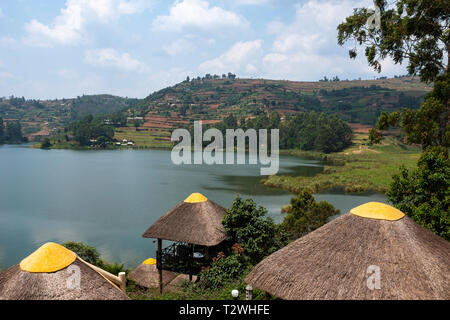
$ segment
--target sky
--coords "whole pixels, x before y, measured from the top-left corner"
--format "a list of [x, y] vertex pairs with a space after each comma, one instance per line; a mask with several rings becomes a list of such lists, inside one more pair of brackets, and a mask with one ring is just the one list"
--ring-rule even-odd
[[363, 54], [355, 60], [348, 59], [348, 51], [352, 43], [341, 47], [337, 43], [337, 25], [357, 7], [373, 7], [372, 0], [131, 0], [56, 0], [46, 1], [24, 0], [0, 1], [0, 96], [16, 96], [37, 99], [71, 98], [85, 94], [112, 94], [121, 96], [142, 98], [157, 90], [173, 85], [189, 77], [203, 76], [207, 73], [220, 75], [231, 72], [242, 78], [261, 78], [300, 81], [317, 81], [325, 76], [329, 78], [337, 76], [341, 79], [370, 79], [381, 76], [393, 76], [407, 73], [405, 66], [394, 65], [390, 60], [384, 61], [382, 74], [376, 72], [368, 66]]

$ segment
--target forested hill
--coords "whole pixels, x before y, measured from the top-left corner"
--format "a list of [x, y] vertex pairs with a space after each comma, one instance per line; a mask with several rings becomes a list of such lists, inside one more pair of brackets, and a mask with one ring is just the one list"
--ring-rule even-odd
[[85, 95], [71, 99], [47, 100], [29, 100], [22, 97], [18, 97], [0, 98], [0, 116], [6, 122], [20, 122], [22, 129], [24, 135], [32, 138], [40, 136], [46, 136], [63, 129], [70, 122], [81, 119], [90, 114], [95, 115], [109, 114], [133, 107], [138, 101], [138, 99], [131, 99], [108, 95]]
[[183, 82], [156, 92], [139, 102], [137, 110], [139, 115], [143, 116], [147, 115], [146, 122], [148, 127], [161, 125], [165, 128], [198, 119], [218, 121], [231, 114], [240, 119], [244, 117], [253, 117], [263, 113], [275, 111], [283, 116], [304, 111], [316, 111], [339, 116], [342, 120], [349, 122], [373, 125], [382, 111], [388, 112], [404, 108], [419, 108], [424, 96], [431, 88], [425, 84], [421, 83], [418, 78], [400, 77], [389, 79], [341, 81], [334, 81], [322, 80], [318, 82], [302, 82], [256, 79], [241, 79], [208, 75], [202, 78], [188, 79]]

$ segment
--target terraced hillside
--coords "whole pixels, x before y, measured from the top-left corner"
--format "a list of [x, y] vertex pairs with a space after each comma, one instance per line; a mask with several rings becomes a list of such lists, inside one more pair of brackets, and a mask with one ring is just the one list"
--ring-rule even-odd
[[344, 120], [356, 126], [360, 125], [373, 126], [382, 111], [391, 112], [405, 107], [410, 108], [418, 108], [427, 92], [431, 90], [431, 86], [421, 83], [418, 78], [404, 77], [390, 79], [319, 82], [302, 82], [256, 79], [213, 79], [199, 78], [183, 82], [156, 92], [141, 101], [133, 108], [129, 110], [129, 114], [139, 115], [145, 119], [138, 128], [122, 128], [117, 130], [117, 138], [123, 138], [126, 131], [128, 139], [136, 141], [142, 139], [143, 132], [148, 135], [148, 141], [141, 146], [150, 146], [160, 141], [169, 142], [172, 129], [188, 126], [195, 120], [202, 120], [204, 124], [219, 122], [232, 113], [237, 119], [252, 118], [261, 113], [276, 111], [283, 116], [305, 111], [315, 111], [338, 115]]
[[5, 122], [12, 121], [20, 121], [23, 129], [23, 134], [31, 140], [36, 140], [43, 136], [47, 136], [61, 131], [65, 125], [72, 121], [80, 119], [88, 114], [97, 115], [107, 114], [126, 109], [133, 106], [138, 100], [118, 97], [110, 95], [95, 95], [93, 96], [83, 96], [72, 99], [50, 100], [28, 100], [16, 97], [0, 98], [0, 115]]

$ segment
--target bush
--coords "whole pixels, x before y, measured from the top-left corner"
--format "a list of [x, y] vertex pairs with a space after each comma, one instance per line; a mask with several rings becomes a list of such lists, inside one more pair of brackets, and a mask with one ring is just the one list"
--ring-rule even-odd
[[41, 149], [49, 149], [52, 145], [49, 138], [45, 138], [42, 143], [41, 145]]
[[305, 189], [296, 197], [291, 199], [291, 204], [288, 208], [288, 213], [283, 221], [282, 226], [289, 234], [292, 239], [296, 239], [318, 228], [327, 223], [329, 218], [340, 213], [340, 210], [336, 209], [332, 205], [325, 201], [317, 202], [309, 189]]
[[103, 268], [104, 264], [102, 260], [100, 259], [100, 255], [97, 250], [93, 247], [84, 244], [80, 242], [67, 242], [62, 244], [63, 246], [72, 251], [76, 253], [79, 257], [85, 261], [98, 267]]
[[419, 159], [417, 169], [411, 171], [403, 167], [400, 173], [393, 176], [393, 181], [387, 194], [390, 200], [396, 207], [421, 225], [429, 229], [446, 240], [450, 240], [450, 160], [446, 149], [442, 147], [435, 147], [427, 149]]
[[278, 250], [287, 244], [287, 238], [281, 228], [269, 217], [265, 217], [267, 213], [266, 209], [262, 207], [257, 207], [255, 202], [251, 199], [244, 200], [238, 196], [233, 203], [230, 209], [227, 210], [223, 220], [223, 224], [226, 230], [234, 242], [239, 244], [244, 249], [244, 256], [248, 259], [250, 263], [255, 264], [262, 260], [265, 257]]
[[118, 275], [121, 272], [127, 272], [126, 268], [125, 270], [124, 264], [113, 263], [111, 264], [104, 262], [103, 263], [103, 269], [108, 272], [114, 275]]
[[223, 287], [226, 284], [233, 281], [241, 275], [245, 267], [240, 261], [238, 255], [232, 255], [225, 257], [220, 254], [209, 268], [205, 269], [201, 272], [201, 278], [200, 287], [208, 289], [215, 289]]

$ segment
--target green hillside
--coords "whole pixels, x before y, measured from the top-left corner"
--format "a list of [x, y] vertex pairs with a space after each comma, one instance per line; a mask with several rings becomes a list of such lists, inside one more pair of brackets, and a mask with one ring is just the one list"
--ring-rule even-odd
[[24, 135], [32, 139], [36, 137], [50, 135], [63, 129], [65, 125], [75, 120], [78, 120], [89, 114], [96, 115], [108, 114], [132, 107], [139, 100], [125, 98], [109, 95], [84, 95], [73, 99], [49, 100], [28, 100], [24, 98], [13, 97], [5, 98], [0, 98], [0, 116], [5, 122], [14, 121], [19, 121], [22, 125]]
[[165, 144], [169, 141], [171, 131], [182, 126], [189, 126], [194, 120], [203, 120], [204, 125], [219, 122], [232, 113], [237, 119], [249, 119], [265, 113], [276, 111], [282, 116], [307, 111], [316, 111], [337, 116], [347, 122], [358, 125], [373, 126], [382, 111], [391, 112], [405, 107], [415, 109], [419, 107], [425, 95], [432, 87], [422, 83], [417, 78], [401, 77], [389, 79], [367, 80], [303, 82], [256, 79], [219, 78], [208, 76], [185, 81], [174, 86], [155, 92], [139, 102], [129, 113], [145, 118], [138, 130], [133, 127], [122, 128], [116, 131], [118, 139], [124, 138], [133, 140], [133, 135], [139, 133], [135, 140], [142, 140], [142, 136], [147, 135], [151, 141], [141, 146], [154, 146], [156, 141]]

